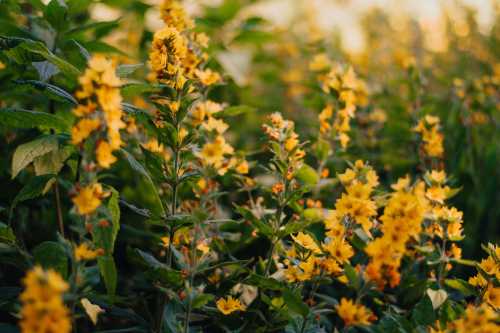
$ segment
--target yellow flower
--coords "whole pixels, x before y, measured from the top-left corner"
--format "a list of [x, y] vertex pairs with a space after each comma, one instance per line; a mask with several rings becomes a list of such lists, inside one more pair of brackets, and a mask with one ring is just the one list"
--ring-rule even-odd
[[298, 136], [296, 133], [292, 133], [289, 138], [286, 139], [285, 144], [285, 149], [288, 151], [292, 151], [298, 144], [299, 143]]
[[207, 121], [203, 123], [202, 127], [208, 131], [212, 131], [215, 130], [218, 134], [222, 134], [230, 127], [221, 119], [216, 119], [212, 117], [210, 117]]
[[315, 253], [320, 253], [320, 249], [319, 247], [311, 236], [302, 232], [300, 232], [296, 235], [291, 235], [292, 239], [298, 244], [304, 248], [305, 248]]
[[22, 333], [50, 333], [54, 332], [63, 333], [67, 333], [71, 332], [71, 327], [70, 312], [63, 302], [63, 293], [70, 289], [68, 285], [59, 274], [51, 270], [45, 271], [41, 267], [36, 266], [26, 274], [23, 283], [26, 287], [20, 298], [22, 305], [20, 327]]
[[342, 298], [339, 305], [335, 307], [339, 316], [341, 317], [344, 322], [346, 326], [359, 325], [369, 325], [372, 319], [372, 315], [370, 311], [366, 307], [361, 304], [356, 304], [351, 300], [345, 299], [347, 298]]
[[221, 77], [219, 73], [215, 72], [210, 69], [206, 69], [204, 70], [195, 70], [195, 74], [203, 85], [208, 86], [212, 85], [221, 81]]
[[492, 307], [497, 311], [500, 307], [500, 288], [496, 287], [495, 287], [491, 284], [490, 284], [487, 289], [484, 295], [483, 299]]
[[219, 299], [216, 303], [218, 310], [224, 314], [224, 315], [228, 315], [236, 311], [245, 311], [245, 308], [238, 299], [235, 299], [231, 296], [227, 296], [227, 300], [223, 298]]
[[182, 5], [179, 1], [173, 0], [163, 0], [163, 1], [160, 7], [161, 18], [167, 25], [175, 27], [177, 30], [181, 31], [187, 28], [191, 28], [193, 26], [193, 22], [189, 18], [186, 13]]
[[90, 214], [96, 210], [100, 206], [101, 202], [101, 198], [105, 196], [102, 187], [102, 185], [98, 183], [95, 183], [82, 188], [81, 188], [76, 196], [72, 200], [76, 207], [78, 213], [82, 215], [86, 215]]
[[215, 138], [213, 142], [208, 142], [202, 147], [201, 152], [196, 153], [196, 156], [201, 159], [202, 163], [205, 165], [212, 166], [219, 169], [222, 165], [224, 160], [224, 155], [228, 154], [232, 154], [234, 150], [230, 145], [226, 143], [225, 139], [220, 135]]
[[108, 142], [104, 141], [100, 141], [97, 146], [96, 151], [96, 158], [99, 165], [104, 168], [108, 168], [118, 159], [112, 154], [112, 150], [111, 147]]
[[240, 174], [248, 174], [249, 168], [248, 162], [245, 160], [243, 160], [236, 166], [235, 171]]
[[103, 250], [101, 249], [93, 250], [89, 247], [87, 243], [83, 243], [74, 249], [74, 254], [76, 261], [81, 261], [92, 260], [99, 256], [103, 254]]
[[470, 304], [467, 308], [463, 317], [456, 320], [448, 325], [449, 330], [446, 332], [463, 333], [499, 333], [498, 324], [494, 322], [498, 315], [489, 307], [485, 304], [480, 305], [482, 306], [476, 307]]
[[321, 53], [316, 55], [315, 55], [312, 60], [309, 64], [309, 68], [311, 71], [318, 72], [326, 70], [330, 67], [330, 61], [325, 53]]
[[343, 238], [332, 239], [328, 244], [325, 244], [323, 246], [328, 253], [339, 262], [342, 263], [348, 262], [350, 258], [354, 255], [354, 251], [351, 245]]
[[76, 145], [81, 143], [83, 141], [94, 131], [99, 128], [100, 124], [99, 119], [92, 119], [84, 118], [79, 121], [71, 130], [72, 143]]
[[427, 172], [427, 177], [433, 182], [440, 184], [444, 183], [446, 179], [446, 173], [443, 169], [442, 171], [432, 170], [431, 172]]

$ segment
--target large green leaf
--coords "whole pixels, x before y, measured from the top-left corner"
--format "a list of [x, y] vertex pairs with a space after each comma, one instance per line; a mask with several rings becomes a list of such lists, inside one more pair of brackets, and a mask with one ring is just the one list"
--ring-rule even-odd
[[59, 149], [53, 150], [45, 154], [34, 159], [34, 167], [36, 175], [54, 174], [58, 174], [64, 165], [64, 163], [71, 154], [73, 149], [73, 146], [66, 146], [64, 147], [59, 147]]
[[121, 151], [125, 157], [132, 169], [137, 172], [145, 178], [147, 182], [150, 186], [152, 192], [157, 202], [157, 212], [159, 211], [160, 215], [165, 215], [165, 211], [160, 197], [155, 184], [149, 173], [146, 169], [140, 162], [136, 160], [134, 156], [125, 150], [123, 148]]
[[60, 131], [64, 131], [68, 129], [68, 126], [63, 119], [49, 113], [19, 109], [11, 108], [0, 108], [0, 125], [13, 128], [32, 128], [37, 127], [47, 129], [54, 129]]
[[63, 89], [52, 84], [46, 82], [34, 80], [18, 80], [14, 83], [28, 85], [33, 87], [38, 90], [43, 92], [50, 98], [58, 101], [63, 102], [69, 103], [73, 105], [77, 105], [78, 103], [74, 97]]
[[66, 17], [68, 13], [68, 8], [64, 0], [51, 0], [46, 7], [44, 15], [46, 19], [51, 25], [54, 28], [59, 31], [65, 29], [68, 25], [68, 21]]
[[0, 242], [3, 243], [10, 244], [14, 244], [16, 240], [16, 238], [13, 231], [11, 227], [5, 224], [0, 222]]
[[17, 147], [14, 153], [12, 161], [12, 178], [15, 178], [19, 173], [22, 170], [32, 162], [38, 157], [46, 154], [54, 150], [58, 149], [59, 145], [57, 135], [46, 135], [27, 143], [21, 145]]
[[33, 251], [34, 259], [36, 263], [47, 269], [49, 268], [53, 269], [61, 274], [65, 279], [68, 271], [68, 258], [65, 250], [63, 246], [59, 243], [51, 241], [47, 241], [38, 245]]
[[108, 294], [111, 298], [115, 295], [116, 291], [117, 281], [117, 271], [114, 259], [112, 256], [107, 255], [98, 257], [98, 262], [99, 270], [103, 278], [106, 288]]
[[23, 201], [32, 199], [44, 194], [49, 190], [51, 185], [55, 180], [55, 176], [51, 174], [42, 175], [33, 177], [21, 190], [15, 197], [11, 206], [11, 213], [18, 203]]
[[310, 310], [308, 306], [303, 302], [301, 297], [295, 293], [287, 289], [288, 290], [284, 290], [283, 294], [283, 298], [285, 302], [285, 303], [290, 311], [300, 315], [305, 318], [309, 314]]
[[80, 75], [80, 71], [74, 66], [65, 60], [52, 53], [42, 42], [29, 39], [0, 36], [0, 49], [3, 49], [7, 55], [19, 64], [30, 64], [34, 61], [39, 61], [44, 59], [50, 62], [56, 66], [65, 74], [72, 77], [76, 77]]
[[103, 226], [99, 225], [94, 228], [92, 232], [93, 239], [97, 247], [104, 249], [106, 255], [111, 256], [114, 251], [114, 247], [117, 235], [120, 228], [120, 220], [119, 197], [119, 193], [113, 188], [109, 187], [111, 194], [106, 204], [106, 207], [109, 213], [110, 221], [110, 225], [105, 225]]
[[142, 264], [148, 268], [147, 275], [153, 280], [161, 282], [161, 283], [173, 286], [178, 287], [182, 286], [183, 282], [182, 276], [180, 272], [170, 268], [165, 264], [158, 261], [152, 254], [136, 249], [134, 254], [140, 259]]

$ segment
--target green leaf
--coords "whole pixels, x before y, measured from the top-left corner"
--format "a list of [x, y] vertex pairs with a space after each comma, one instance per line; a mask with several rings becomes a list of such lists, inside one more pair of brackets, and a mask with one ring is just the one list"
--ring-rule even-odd
[[120, 220], [119, 197], [119, 193], [115, 189], [111, 187], [106, 187], [111, 190], [111, 194], [106, 204], [106, 207], [109, 213], [110, 220], [110, 225], [106, 226], [101, 226], [99, 225], [94, 228], [92, 234], [94, 241], [97, 247], [104, 249], [106, 255], [111, 256], [114, 251], [114, 247], [117, 235], [120, 228]]
[[240, 206], [236, 206], [236, 211], [243, 216], [243, 218], [250, 222], [259, 232], [260, 233], [269, 238], [274, 234], [273, 230], [271, 226], [267, 223], [261, 220], [254, 216], [252, 212], [248, 209], [244, 207]]
[[143, 63], [140, 63], [136, 64], [127, 64], [119, 65], [116, 70], [117, 77], [118, 76], [123, 78], [132, 74], [138, 69], [144, 66], [144, 64]]
[[11, 215], [12, 212], [19, 202], [35, 198], [46, 193], [50, 188], [50, 187], [54, 182], [56, 177], [52, 174], [42, 175], [33, 177], [21, 190], [15, 197], [11, 206]]
[[74, 66], [66, 61], [55, 55], [50, 51], [47, 48], [43, 43], [36, 41], [26, 39], [26, 40], [17, 46], [16, 45], [16, 49], [26, 51], [33, 54], [38, 55], [55, 65], [64, 73], [70, 76], [74, 77], [80, 75], [80, 71]]
[[142, 264], [146, 266], [148, 269], [147, 275], [153, 280], [158, 281], [164, 284], [179, 287], [183, 286], [183, 280], [181, 272], [174, 270], [170, 268], [165, 264], [158, 261], [154, 256], [149, 253], [142, 251], [138, 249], [135, 249], [135, 252], [141, 260]]
[[348, 279], [349, 283], [353, 288], [358, 289], [359, 289], [360, 285], [360, 281], [359, 279], [356, 271], [350, 264], [346, 263], [345, 265], [344, 263], [344, 272], [346, 276]]
[[32, 128], [37, 127], [45, 129], [54, 129], [60, 131], [65, 131], [68, 127], [64, 120], [54, 115], [48, 113], [11, 108], [0, 108], [0, 125], [13, 128]]
[[114, 259], [111, 255], [104, 256], [98, 257], [98, 264], [99, 270], [104, 280], [104, 281], [108, 295], [112, 298], [116, 294], [117, 276], [117, 271]]
[[303, 231], [310, 223], [310, 221], [306, 221], [300, 220], [298, 221], [291, 221], [286, 224], [284, 229], [280, 230], [279, 234], [280, 238], [282, 238], [300, 231]]
[[289, 310], [295, 313], [300, 315], [304, 318], [306, 318], [310, 311], [309, 307], [303, 302], [301, 297], [288, 289], [283, 291], [283, 298]]
[[0, 222], [0, 241], [1, 243], [10, 244], [12, 245], [13, 244], [16, 242], [16, 238], [13, 231], [11, 227], [5, 224]]
[[210, 294], [200, 294], [195, 296], [192, 302], [192, 308], [195, 309], [199, 308], [205, 305], [214, 299], [214, 296]]
[[14, 153], [12, 161], [12, 179], [16, 177], [19, 173], [22, 170], [32, 162], [38, 157], [46, 154], [54, 150], [58, 149], [59, 145], [58, 141], [57, 136], [53, 135], [46, 135], [27, 143], [21, 145], [17, 147]]
[[256, 44], [260, 44], [270, 42], [273, 38], [273, 34], [269, 32], [256, 30], [244, 30], [238, 35], [234, 38], [233, 42], [245, 43]]
[[70, 94], [63, 89], [52, 84], [46, 82], [34, 80], [16, 80], [14, 83], [24, 85], [29, 85], [35, 88], [40, 91], [44, 92], [50, 98], [61, 102], [65, 102], [74, 105], [78, 104], [77, 100]]
[[121, 151], [132, 168], [134, 170], [140, 174], [145, 178], [147, 182], [150, 186], [152, 192], [157, 202], [157, 205], [160, 215], [165, 215], [165, 211], [160, 197], [155, 184], [152, 179], [150, 175], [143, 165], [138, 161], [137, 161], [133, 155], [126, 151], [127, 150], [122, 149]]
[[428, 296], [424, 296], [421, 301], [417, 304], [412, 312], [411, 317], [412, 321], [417, 325], [421, 325], [426, 326], [431, 324], [435, 322], [436, 318], [431, 300]]
[[92, 53], [113, 53], [125, 56], [128, 56], [124, 52], [113, 46], [104, 42], [95, 40], [95, 41], [88, 42], [82, 43], [87, 50]]
[[158, 86], [153, 84], [141, 83], [128, 83], [130, 84], [126, 84], [121, 87], [122, 95], [125, 97], [132, 97], [146, 93], [152, 93], [161, 91], [161, 88]]
[[68, 13], [68, 8], [64, 0], [51, 0], [48, 4], [45, 10], [44, 16], [54, 29], [60, 31], [64, 29], [68, 26], [68, 21], [66, 17]]
[[245, 284], [247, 284], [255, 286], [261, 288], [265, 290], [281, 290], [285, 289], [285, 285], [279, 281], [273, 278], [267, 277], [253, 273], [245, 280]]
[[305, 185], [310, 186], [314, 186], [318, 184], [320, 178], [316, 171], [310, 166], [306, 164], [302, 164], [304, 165], [295, 172], [295, 176], [299, 181]]
[[464, 297], [472, 296], [477, 294], [477, 292], [474, 287], [464, 280], [456, 278], [452, 279], [447, 279], [444, 281], [446, 286], [459, 291], [463, 294]]
[[217, 113], [213, 114], [214, 117], [219, 118], [229, 117], [236, 116], [241, 114], [248, 113], [256, 111], [256, 109], [250, 106], [244, 105], [241, 105], [237, 106], [230, 106]]
[[71, 154], [73, 149], [73, 146], [66, 146], [63, 148], [54, 150], [44, 155], [38, 157], [34, 159], [34, 165], [35, 173], [38, 177], [39, 175], [52, 174], [57, 175], [64, 165], [64, 163]]
[[[118, 27], [119, 23], [119, 20], [116, 20], [112, 21], [94, 22], [87, 24], [83, 25], [79, 25], [65, 33], [65, 37], [72, 38], [81, 33], [86, 31], [93, 30], [112, 30], [117, 27]], [[76, 0], [74, 0], [70, 2], [70, 6], [73, 4], [71, 3], [75, 1]]]
[[51, 268], [60, 273], [63, 278], [67, 278], [68, 268], [68, 258], [65, 249], [63, 245], [59, 243], [51, 241], [45, 241], [34, 248], [33, 252], [34, 260], [37, 264], [40, 264], [43, 268], [47, 269]]

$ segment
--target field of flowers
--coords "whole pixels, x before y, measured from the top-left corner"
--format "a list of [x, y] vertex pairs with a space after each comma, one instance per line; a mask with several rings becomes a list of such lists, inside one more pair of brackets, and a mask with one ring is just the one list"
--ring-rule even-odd
[[[363, 12], [360, 21], [364, 47], [356, 52], [347, 50], [338, 31], [326, 29], [319, 23], [317, 1], [278, 1], [282, 7], [268, 7], [272, 1], [230, 0], [211, 1], [151, 0], [0, 0], [0, 333], [142, 333], [235, 332], [500, 333], [500, 161], [500, 2], [491, 0], [493, 22], [485, 29], [473, 9], [456, 0], [432, 23], [372, 6]], [[268, 14], [285, 7], [296, 8], [286, 23], [277, 24]], [[350, 0], [329, 0], [337, 6], [349, 6]]]

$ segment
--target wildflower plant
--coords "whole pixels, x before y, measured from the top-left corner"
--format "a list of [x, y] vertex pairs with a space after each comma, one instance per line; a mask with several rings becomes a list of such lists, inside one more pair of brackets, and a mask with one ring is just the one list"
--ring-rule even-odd
[[[230, 1], [192, 8], [177, 0], [164, 0], [157, 6], [145, 1], [6, 1], [0, 1], [0, 104], [1, 180], [7, 190], [0, 194], [0, 331], [29, 333], [72, 332], [298, 332], [397, 332], [500, 333], [500, 247], [484, 237], [481, 256], [471, 257], [467, 247], [473, 235], [470, 206], [463, 198], [475, 203], [482, 194], [467, 192], [485, 185], [468, 168], [489, 167], [488, 145], [480, 144], [497, 119], [499, 71], [494, 48], [486, 48], [483, 35], [450, 32], [450, 38], [478, 46], [468, 52], [455, 44], [455, 52], [434, 53], [410, 48], [410, 32], [381, 43], [377, 31], [388, 29], [383, 14], [366, 17], [379, 23], [366, 27], [373, 54], [348, 55], [317, 23], [310, 3], [289, 30], [278, 28], [256, 14], [246, 2]], [[452, 144], [462, 132], [467, 140], [465, 155]], [[464, 53], [475, 64], [469, 68], [456, 59]], [[444, 59], [468, 72], [463, 75], [450, 66], [438, 66]], [[490, 41], [498, 41], [498, 26], [487, 35]], [[122, 17], [101, 21], [103, 13]], [[387, 46], [383, 57], [379, 54], [380, 44]]]

